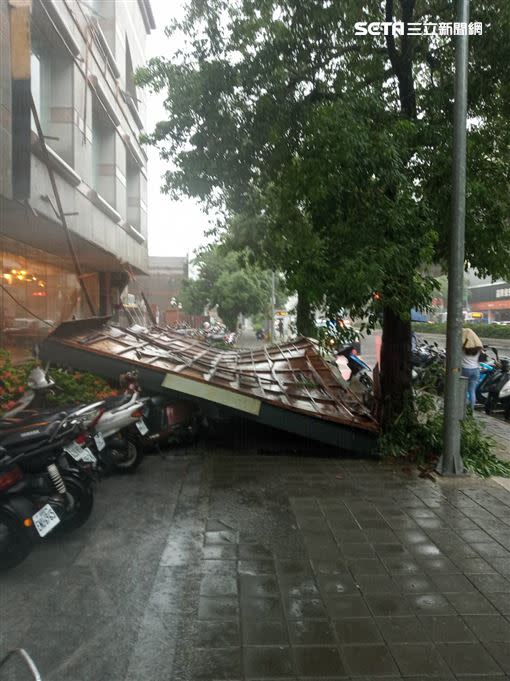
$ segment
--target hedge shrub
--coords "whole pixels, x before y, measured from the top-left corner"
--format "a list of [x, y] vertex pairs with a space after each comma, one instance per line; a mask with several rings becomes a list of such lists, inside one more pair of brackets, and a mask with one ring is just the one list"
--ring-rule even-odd
[[[480, 338], [489, 338], [510, 339], [510, 325], [504, 326], [493, 324], [465, 324], [465, 328], [470, 328], [474, 330]], [[419, 333], [426, 333], [446, 335], [446, 323], [412, 323], [413, 330]]]

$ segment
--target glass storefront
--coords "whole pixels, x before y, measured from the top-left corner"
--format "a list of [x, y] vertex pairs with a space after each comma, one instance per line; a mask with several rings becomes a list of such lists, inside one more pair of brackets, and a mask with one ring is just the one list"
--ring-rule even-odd
[[[9, 350], [15, 360], [21, 359], [30, 354], [32, 346], [46, 336], [53, 326], [65, 320], [87, 316], [87, 308], [75, 273], [68, 265], [55, 256], [4, 237], [0, 237], [0, 276], [1, 280], [0, 295], [0, 348]], [[85, 282], [93, 302], [97, 307], [99, 300], [99, 278], [97, 273], [93, 273], [86, 277]]]

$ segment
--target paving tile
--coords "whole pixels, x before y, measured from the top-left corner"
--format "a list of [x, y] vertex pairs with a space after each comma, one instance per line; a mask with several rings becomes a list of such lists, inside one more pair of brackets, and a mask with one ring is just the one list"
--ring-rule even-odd
[[327, 613], [321, 599], [305, 598], [291, 598], [284, 601], [285, 612], [287, 619], [299, 619], [297, 620], [312, 618], [327, 618]]
[[352, 576], [345, 574], [340, 574], [338, 575], [320, 575], [317, 579], [318, 586], [321, 593], [326, 599], [329, 595], [349, 593], [357, 593], [357, 586]]
[[228, 575], [207, 574], [203, 577], [200, 586], [200, 594], [207, 596], [220, 596], [237, 595], [237, 581], [235, 577]]
[[426, 575], [422, 573], [413, 573], [409, 575], [402, 575], [394, 576], [394, 582], [399, 590], [405, 593], [429, 593], [435, 591], [436, 587], [431, 579]]
[[333, 647], [300, 647], [293, 647], [293, 651], [295, 663], [299, 677], [312, 677], [317, 679], [326, 677], [341, 678], [346, 676], [347, 672], [337, 649]]
[[469, 579], [478, 589], [484, 593], [496, 592], [503, 593], [510, 593], [510, 581], [504, 577], [498, 574], [494, 574], [476, 574], [470, 575]]
[[283, 612], [281, 602], [278, 598], [245, 597], [241, 599], [241, 618], [246, 619], [283, 620]]
[[479, 554], [483, 557], [487, 559], [496, 558], [501, 557], [510, 558], [510, 552], [498, 543], [496, 542], [486, 542], [484, 543], [475, 543], [471, 544], [472, 548]]
[[328, 614], [333, 619], [339, 619], [345, 617], [370, 617], [371, 613], [364, 599], [360, 594], [352, 595], [346, 595], [331, 597], [325, 600], [325, 604]]
[[465, 575], [471, 574], [486, 573], [495, 572], [494, 567], [482, 558], [478, 557], [479, 558], [472, 558], [462, 559], [455, 562]]
[[381, 561], [376, 558], [372, 559], [368, 558], [360, 558], [358, 559], [349, 559], [347, 562], [348, 567], [356, 579], [359, 575], [383, 574], [389, 574]]
[[243, 619], [242, 624], [242, 636], [244, 645], [263, 645], [267, 646], [280, 645], [288, 645], [288, 636], [286, 624], [281, 620], [277, 621], [250, 619]]
[[494, 606], [485, 596], [478, 592], [469, 592], [471, 593], [459, 594], [448, 594], [447, 598], [452, 604], [458, 613], [464, 615], [488, 614], [495, 613], [496, 611]]
[[387, 575], [361, 575], [356, 580], [357, 584], [363, 593], [388, 593], [397, 592], [397, 584]]
[[402, 595], [398, 594], [389, 593], [387, 594], [367, 594], [365, 597], [368, 605], [374, 616], [391, 616], [412, 614], [411, 606]]
[[494, 570], [507, 577], [510, 577], [510, 561], [507, 556], [502, 558], [490, 558], [490, 568], [483, 572], [490, 572]]
[[220, 531], [208, 531], [205, 533], [204, 542], [205, 546], [218, 545], [235, 545], [237, 542], [237, 532], [230, 530], [224, 530]]
[[279, 584], [282, 596], [288, 598], [293, 598], [312, 597], [319, 598], [319, 591], [316, 580], [312, 573], [297, 573], [290, 575], [279, 575]]
[[213, 545], [205, 546], [202, 550], [204, 560], [230, 560], [235, 561], [237, 558], [237, 545], [232, 545]]
[[475, 590], [473, 583], [462, 574], [455, 574], [433, 573], [429, 576], [439, 592], [444, 593], [464, 593]]
[[347, 669], [351, 675], [356, 676], [362, 674], [366, 675], [375, 674], [397, 674], [398, 670], [390, 650], [384, 644], [374, 644], [376, 645], [350, 646], [343, 646], [341, 649], [342, 658], [345, 662]]
[[390, 574], [407, 574], [419, 572], [422, 572], [422, 568], [418, 562], [412, 559], [392, 556], [382, 558], [382, 562]]
[[198, 619], [204, 619], [221, 620], [236, 619], [238, 616], [238, 602], [236, 597], [226, 596], [228, 597], [215, 597], [201, 596], [199, 602]]
[[279, 575], [284, 575], [303, 574], [307, 573], [311, 575], [312, 573], [312, 569], [311, 564], [309, 560], [276, 560], [276, 570]]
[[247, 596], [262, 597], [271, 597], [279, 595], [279, 588], [276, 576], [264, 576], [242, 575], [239, 578], [239, 586], [241, 597]]
[[452, 605], [445, 596], [438, 593], [431, 593], [427, 594], [408, 595], [407, 599], [413, 610], [420, 614], [455, 614], [455, 611]]
[[200, 567], [203, 574], [218, 574], [236, 576], [237, 572], [237, 564], [235, 560], [208, 559], [203, 561]]
[[369, 618], [346, 618], [335, 622], [335, 627], [339, 642], [344, 645], [351, 644], [365, 644], [382, 642], [382, 636], [374, 620]]
[[505, 615], [510, 616], [510, 594], [506, 593], [488, 593], [487, 597], [490, 601], [495, 607], [498, 611]]
[[495, 641], [496, 642], [506, 642], [510, 641], [510, 621], [501, 615], [471, 615], [464, 618], [469, 627], [471, 628], [481, 642]]
[[458, 643], [476, 641], [476, 637], [466, 624], [466, 622], [459, 616], [437, 616], [429, 615], [427, 616], [420, 616], [420, 621], [424, 629], [432, 641], [442, 643]]
[[412, 558], [409, 550], [403, 544], [397, 543], [382, 543], [380, 544], [374, 544], [374, 548], [378, 556], [379, 556], [383, 559], [390, 556], [396, 557], [407, 558]]
[[433, 644], [429, 643], [411, 643], [407, 644], [392, 644], [390, 648], [393, 655], [400, 670], [403, 675], [420, 674], [433, 677], [448, 671], [448, 668]]
[[505, 673], [510, 676], [510, 641], [504, 642], [488, 642], [486, 646], [501, 668]]
[[225, 621], [205, 620], [199, 622], [195, 637], [195, 643], [198, 648], [204, 647], [211, 648], [223, 648], [236, 647], [240, 645], [240, 638], [239, 623], [236, 621]]
[[500, 672], [501, 668], [490, 653], [479, 643], [447, 643], [443, 644], [437, 644], [438, 649], [452, 671], [456, 674], [492, 674]]
[[273, 560], [239, 560], [237, 570], [239, 574], [254, 575], [254, 576], [269, 575], [275, 574], [276, 570], [275, 565]]
[[421, 543], [427, 540], [427, 535], [422, 531], [418, 529], [414, 530], [397, 530], [396, 534], [404, 545], [411, 544]]
[[243, 668], [245, 677], [249, 679], [266, 678], [289, 678], [294, 676], [294, 666], [290, 647], [278, 646], [273, 647], [245, 647], [242, 652], [243, 662]]
[[334, 634], [330, 624], [329, 620], [319, 620], [306, 619], [302, 620], [290, 620], [288, 624], [289, 637], [292, 645], [334, 645], [336, 642]]
[[342, 554], [348, 559], [351, 558], [375, 558], [376, 554], [375, 550], [370, 543], [345, 543], [341, 545]]
[[508, 677], [504, 676], [502, 671], [500, 674], [496, 675], [491, 674], [489, 675], [458, 675], [454, 678], [458, 681], [504, 681]]
[[226, 648], [224, 649], [215, 649], [195, 650], [193, 654], [193, 660], [192, 664], [193, 670], [193, 679], [199, 681], [203, 680], [208, 681], [212, 679], [225, 679], [240, 678], [241, 672], [240, 652], [239, 648]]
[[349, 567], [344, 561], [338, 560], [328, 561], [324, 560], [312, 559], [312, 567], [316, 577], [323, 576], [344, 575], [349, 574]]
[[239, 544], [239, 558], [242, 560], [251, 560], [268, 559], [272, 558], [271, 551], [267, 548], [261, 545], [257, 544]]
[[409, 616], [383, 617], [376, 617], [375, 620], [381, 632], [384, 639], [389, 643], [402, 643], [429, 642], [430, 638], [419, 619], [415, 615]]
[[450, 573], [458, 573], [458, 567], [454, 563], [454, 562], [445, 557], [441, 557], [425, 559], [422, 556], [419, 561], [421, 570], [429, 574], [432, 574], [437, 572]]

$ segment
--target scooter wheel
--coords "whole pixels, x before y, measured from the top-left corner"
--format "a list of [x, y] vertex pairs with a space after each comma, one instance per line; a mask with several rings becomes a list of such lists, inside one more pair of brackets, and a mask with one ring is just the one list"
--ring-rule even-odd
[[66, 532], [71, 531], [80, 527], [85, 523], [91, 514], [93, 508], [94, 498], [92, 485], [87, 481], [79, 481], [73, 478], [67, 477], [64, 474], [63, 478], [67, 492], [72, 497], [73, 505], [71, 510], [67, 512], [55, 530], [53, 534], [56, 535], [61, 532]]
[[142, 443], [136, 437], [126, 436], [126, 447], [124, 451], [117, 453], [120, 455], [115, 457], [114, 468], [116, 472], [128, 474], [135, 472], [143, 459], [144, 455]]
[[21, 522], [0, 508], [0, 571], [8, 570], [20, 564], [30, 554], [32, 547], [32, 542]]
[[504, 418], [508, 421], [510, 421], [510, 401], [506, 404], [504, 412]]

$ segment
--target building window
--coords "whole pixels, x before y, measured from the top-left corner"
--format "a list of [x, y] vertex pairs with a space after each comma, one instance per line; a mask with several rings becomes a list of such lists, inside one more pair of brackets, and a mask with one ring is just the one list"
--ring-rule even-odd
[[126, 167], [127, 197], [127, 222], [140, 231], [141, 226], [140, 205], [140, 178], [141, 176], [139, 167], [130, 153], [125, 154], [127, 158]]
[[[0, 236], [0, 280], [3, 286], [0, 290], [0, 349], [9, 351], [14, 361], [19, 361], [29, 357], [34, 343], [42, 341], [55, 325], [74, 316], [79, 317], [86, 317], [90, 315], [69, 256], [59, 256], [44, 252], [6, 237]], [[85, 285], [96, 309], [99, 301], [99, 291], [98, 274], [86, 278]]]
[[[73, 95], [73, 75], [74, 65], [72, 57], [56, 32], [52, 33], [49, 28], [43, 29], [35, 25], [32, 32], [31, 83], [32, 94], [47, 144], [69, 165], [73, 166], [73, 128], [74, 118]], [[36, 132], [35, 122], [32, 116], [32, 129]]]
[[113, 207], [116, 207], [115, 184], [115, 127], [98, 98], [93, 95], [92, 116], [92, 188]]

